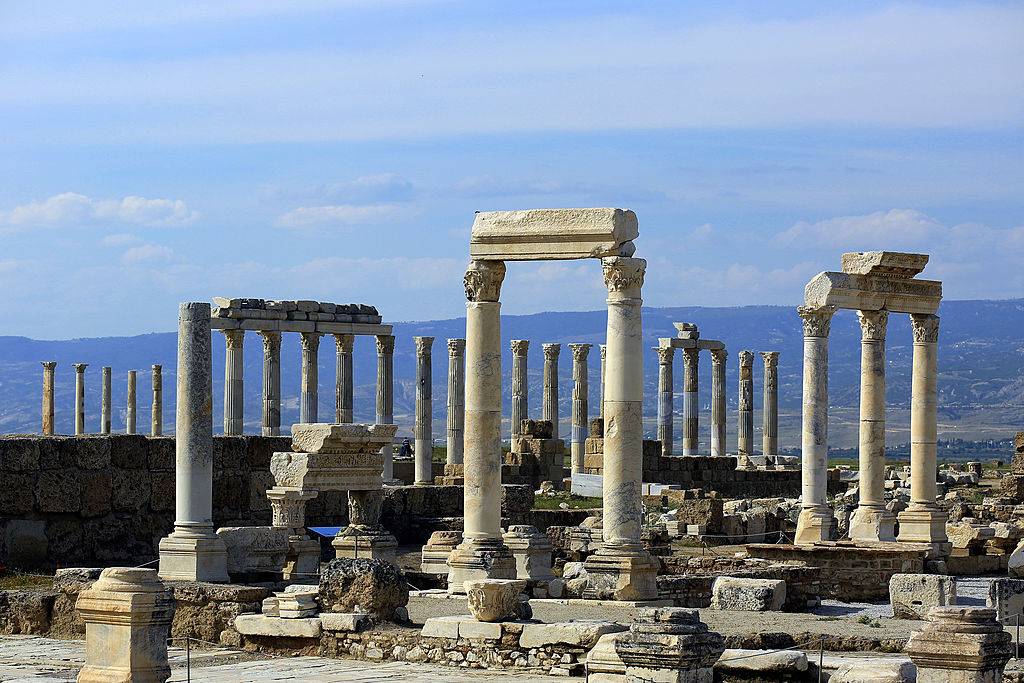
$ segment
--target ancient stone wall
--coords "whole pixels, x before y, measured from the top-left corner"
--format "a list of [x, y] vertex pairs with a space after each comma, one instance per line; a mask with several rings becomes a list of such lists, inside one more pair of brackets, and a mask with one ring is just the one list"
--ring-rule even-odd
[[[395, 535], [400, 544], [425, 544], [434, 531], [446, 530], [461, 531], [463, 527], [463, 507], [464, 499], [462, 486], [413, 486], [386, 487], [381, 515], [381, 524]], [[502, 525], [529, 523], [534, 497], [533, 487], [525, 485], [503, 485], [502, 490]]]

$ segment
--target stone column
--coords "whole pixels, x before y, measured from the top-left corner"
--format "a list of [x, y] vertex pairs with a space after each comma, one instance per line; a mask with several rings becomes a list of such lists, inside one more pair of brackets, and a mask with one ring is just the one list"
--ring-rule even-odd
[[501, 261], [472, 261], [466, 271], [464, 282], [467, 299], [465, 431], [464, 444], [464, 524], [463, 541], [449, 556], [449, 592], [465, 593], [464, 581], [488, 578], [514, 579], [516, 575], [515, 560], [501, 537], [501, 425], [502, 413], [500, 303], [500, 289], [505, 273], [505, 264]]
[[849, 535], [853, 541], [895, 541], [895, 517], [886, 507], [884, 486], [885, 474], [885, 419], [886, 359], [885, 342], [888, 311], [857, 311], [862, 332], [861, 351], [860, 413], [859, 436], [859, 503], [851, 519]]
[[[393, 356], [395, 340], [394, 335], [376, 335], [377, 361], [376, 396], [376, 424], [394, 424], [393, 413]], [[393, 448], [391, 444], [385, 444], [381, 450], [384, 460], [383, 480], [387, 483], [394, 483], [393, 464]]]
[[739, 355], [738, 438], [737, 454], [741, 462], [754, 454], [753, 437], [753, 353], [748, 350], [741, 350]]
[[163, 409], [162, 396], [162, 366], [155, 363], [152, 367], [152, 394], [151, 417], [151, 436], [162, 436], [162, 413]]
[[672, 455], [674, 436], [673, 432], [674, 392], [673, 368], [675, 347], [655, 347], [658, 358], [659, 366], [657, 428], [657, 437], [661, 442], [663, 455], [668, 456]]
[[699, 455], [699, 397], [698, 393], [699, 361], [699, 348], [682, 348], [682, 355], [684, 368], [683, 391], [683, 422], [682, 455]]
[[137, 428], [137, 415], [136, 411], [137, 395], [137, 372], [133, 370], [128, 371], [127, 384], [126, 411], [126, 434], [136, 434]]
[[301, 374], [300, 423], [313, 423], [318, 422], [318, 351], [321, 334], [314, 332], [300, 332], [302, 352]]
[[641, 541], [642, 515], [641, 493], [643, 424], [642, 415], [643, 389], [643, 348], [641, 306], [641, 292], [646, 264], [643, 259], [624, 257], [607, 257], [602, 260], [605, 284], [608, 290], [607, 345], [603, 477], [603, 543], [599, 551], [587, 559], [585, 565], [590, 577], [586, 594], [591, 597], [627, 600], [643, 600], [657, 597], [656, 574], [659, 565], [645, 550]]
[[228, 582], [224, 542], [215, 534], [212, 519], [213, 448], [212, 429], [212, 370], [210, 304], [205, 302], [190, 302], [180, 304], [178, 338], [175, 442], [176, 450], [176, 516], [173, 533], [161, 540], [159, 548], [159, 576], [166, 580], [212, 581]]
[[277, 331], [262, 330], [258, 332], [263, 342], [262, 402], [262, 436], [280, 436], [281, 412], [281, 368], [280, 363], [281, 333]]
[[916, 667], [918, 683], [1001, 683], [1004, 669], [1013, 654], [1013, 637], [997, 619], [996, 610], [990, 608], [955, 606], [932, 607], [923, 629], [912, 633], [904, 650]]
[[283, 487], [275, 486], [267, 490], [267, 495], [272, 511], [272, 527], [288, 529], [289, 539], [289, 549], [286, 557], [282, 574], [286, 580], [293, 579], [303, 580], [318, 572], [320, 561], [320, 545], [318, 540], [309, 539], [306, 534], [305, 519], [304, 515], [306, 503], [318, 495], [318, 491], [292, 487]]
[[559, 409], [558, 362], [560, 351], [560, 344], [554, 343], [544, 343], [542, 347], [545, 360], [543, 370], [543, 390], [542, 419], [552, 422], [552, 438], [559, 439]]
[[900, 531], [898, 541], [930, 543], [940, 551], [949, 549], [945, 526], [947, 516], [936, 503], [937, 487], [936, 477], [937, 401], [937, 343], [939, 328], [939, 316], [913, 313], [911, 319], [914, 338], [911, 409], [911, 501], [908, 508], [899, 514]]
[[435, 337], [418, 336], [413, 338], [416, 348], [416, 381], [415, 450], [415, 483], [421, 485], [433, 483], [432, 466], [432, 345]]
[[799, 307], [798, 312], [803, 322], [804, 340], [802, 426], [802, 499], [795, 540], [798, 545], [830, 540], [834, 534], [835, 520], [827, 501], [828, 396], [828, 338], [832, 316], [836, 310], [833, 305], [819, 308]]
[[725, 349], [714, 349], [710, 351], [712, 360], [711, 436], [711, 456], [727, 456], [726, 429], [726, 363], [728, 354]]
[[465, 338], [448, 339], [449, 362], [448, 375], [447, 408], [447, 437], [446, 462], [451, 465], [463, 463], [463, 453], [465, 394]]
[[42, 411], [42, 435], [53, 435], [55, 414], [54, 407], [54, 387], [55, 369], [58, 363], [54, 361], [42, 362], [43, 370]]
[[601, 381], [600, 392], [600, 400], [601, 404], [600, 409], [600, 417], [603, 419], [605, 415], [604, 403], [605, 397], [605, 382], [606, 372], [607, 344], [600, 344], [599, 347], [601, 358], [601, 362], [600, 377]]
[[397, 539], [379, 523], [384, 496], [382, 489], [375, 490], [352, 490], [348, 492], [349, 525], [340, 531], [332, 542], [337, 558], [367, 559], [374, 560], [379, 559], [396, 564]]
[[106, 435], [110, 435], [112, 426], [111, 409], [112, 405], [111, 390], [111, 379], [112, 369], [108, 366], [101, 367], [101, 420], [100, 433]]
[[573, 383], [571, 424], [571, 473], [582, 472], [583, 468], [585, 441], [588, 435], [589, 401], [588, 357], [592, 344], [577, 343], [569, 345], [573, 355]]
[[81, 362], [73, 365], [76, 372], [75, 389], [75, 434], [76, 436], [85, 434], [85, 370], [89, 365]]
[[510, 435], [513, 439], [521, 435], [522, 421], [529, 418], [528, 403], [528, 358], [529, 340], [511, 340], [510, 345], [512, 354]]
[[243, 358], [244, 330], [239, 329], [221, 330], [225, 337], [226, 347], [224, 386], [224, 399], [223, 432], [225, 436], [241, 435], [243, 431], [243, 399], [244, 395], [243, 378]]
[[354, 334], [335, 334], [336, 350], [336, 410], [335, 419], [337, 423], [353, 423], [353, 396], [354, 392], [353, 361]]
[[778, 352], [760, 352], [763, 361], [762, 424], [762, 451], [765, 456], [778, 456]]

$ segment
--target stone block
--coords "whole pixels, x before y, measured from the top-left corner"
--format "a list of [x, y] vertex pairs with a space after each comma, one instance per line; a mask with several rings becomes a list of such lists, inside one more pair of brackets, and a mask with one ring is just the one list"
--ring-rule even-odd
[[714, 666], [715, 673], [726, 678], [756, 679], [783, 680], [799, 678], [808, 670], [807, 654], [799, 651], [785, 651], [738, 649], [726, 649]]
[[917, 682], [922, 683], [998, 683], [1002, 678], [1002, 673], [1011, 655], [1011, 636], [995, 618], [995, 610], [984, 608], [946, 606], [933, 608], [924, 629], [912, 634], [904, 649], [917, 668]]
[[53, 606], [58, 596], [52, 592], [20, 590], [0, 590], [0, 635], [22, 634], [27, 635], [45, 635], [50, 631]]
[[79, 473], [74, 470], [41, 471], [35, 488], [36, 507], [39, 512], [76, 513], [81, 511], [81, 481]]
[[3, 473], [3, 485], [0, 489], [0, 516], [10, 518], [32, 512], [34, 501], [34, 492], [36, 476], [32, 474], [23, 474]]
[[370, 625], [370, 619], [366, 614], [356, 613], [342, 613], [324, 612], [319, 615], [323, 631], [356, 633], [367, 629]]
[[829, 683], [913, 683], [917, 681], [915, 665], [908, 660], [885, 658], [872, 658], [862, 662], [859, 661], [841, 665], [828, 679]]
[[97, 517], [105, 515], [111, 511], [112, 491], [112, 482], [111, 471], [84, 471], [80, 473], [81, 483], [81, 514], [85, 517]]
[[224, 543], [227, 554], [227, 570], [229, 574], [240, 575], [253, 572], [279, 573], [283, 568], [289, 549], [289, 530], [285, 528], [265, 526], [252, 527], [220, 527], [215, 533]]
[[458, 626], [460, 638], [497, 640], [501, 638], [502, 634], [502, 624], [497, 622], [488, 622], [468, 619], [464, 619]]
[[520, 648], [534, 648], [555, 645], [564, 645], [589, 649], [595, 645], [601, 637], [606, 634], [626, 631], [628, 626], [614, 622], [595, 620], [582, 620], [568, 622], [529, 624], [525, 625], [519, 640]]
[[470, 255], [473, 260], [530, 260], [600, 258], [608, 256], [632, 256], [634, 250], [631, 243], [638, 235], [638, 224], [636, 216], [632, 211], [612, 208], [583, 208], [579, 209], [544, 209], [513, 211], [478, 212], [475, 218], [470, 241]]
[[841, 257], [841, 268], [844, 273], [862, 275], [901, 279], [907, 279], [915, 277], [923, 271], [929, 260], [929, 256], [925, 254], [882, 251], [871, 251], [869, 252], [852, 252], [844, 253]]
[[468, 618], [464, 615], [455, 615], [453, 616], [432, 617], [427, 618], [421, 631], [421, 636], [426, 637], [432, 637], [456, 639], [459, 637], [459, 624]]
[[1018, 618], [1024, 622], [1024, 579], [1000, 578], [990, 582], [987, 600], [987, 606], [995, 610], [997, 620], [1006, 625], [1016, 625]]
[[739, 578], [726, 576], [716, 578], [712, 587], [711, 609], [742, 611], [779, 611], [784, 607], [786, 598], [786, 585], [784, 580]]
[[127, 470], [118, 468], [113, 468], [112, 475], [111, 507], [116, 511], [141, 512], [147, 501], [151, 500], [152, 496], [149, 471], [134, 469]]
[[12, 472], [24, 473], [37, 471], [40, 467], [40, 461], [39, 440], [31, 438], [12, 438], [4, 440], [0, 449], [0, 470], [5, 473]]
[[82, 469], [101, 469], [108, 468], [111, 464], [110, 438], [103, 436], [88, 436], [86, 437], [78, 437], [70, 442], [75, 445], [76, 465]]
[[895, 574], [890, 578], [889, 587], [890, 601], [892, 605], [895, 619], [924, 619], [933, 607], [952, 605], [956, 603], [956, 591], [955, 578], [950, 576], [918, 574]]
[[519, 617], [519, 597], [526, 587], [526, 581], [513, 579], [481, 579], [465, 581], [465, 588], [468, 599], [469, 609], [477, 621], [496, 622], [512, 620]]
[[406, 607], [409, 597], [408, 583], [402, 571], [393, 564], [380, 560], [337, 558], [324, 565], [320, 577], [319, 591], [321, 607], [324, 612], [364, 612], [379, 620], [395, 620], [398, 616], [398, 609]]
[[268, 636], [302, 638], [320, 638], [322, 629], [320, 618], [312, 618], [286, 619], [258, 614], [242, 614], [235, 617], [233, 625], [238, 632], [245, 636]]

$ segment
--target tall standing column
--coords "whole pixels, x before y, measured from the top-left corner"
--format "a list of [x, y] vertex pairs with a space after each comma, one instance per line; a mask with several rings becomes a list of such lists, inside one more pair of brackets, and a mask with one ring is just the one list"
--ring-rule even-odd
[[85, 434], [85, 370], [89, 365], [81, 362], [73, 365], [76, 372], [75, 387], [75, 434], [76, 436]]
[[899, 541], [928, 543], [944, 548], [936, 548], [940, 553], [944, 549], [948, 552], [948, 540], [945, 530], [946, 515], [936, 503], [937, 487], [936, 477], [937, 401], [937, 343], [939, 328], [939, 316], [913, 313], [911, 319], [914, 338], [911, 409], [911, 501], [908, 508], [899, 514]]
[[501, 442], [502, 396], [500, 309], [500, 289], [505, 273], [504, 261], [478, 261], [470, 262], [464, 278], [467, 299], [465, 428], [464, 435], [464, 524], [463, 541], [449, 555], [448, 590], [453, 593], [465, 593], [464, 581], [489, 578], [516, 578], [515, 559], [503, 541], [501, 526]]
[[674, 390], [673, 367], [674, 362], [675, 348], [671, 346], [655, 348], [658, 358], [659, 365], [658, 386], [657, 438], [661, 441], [663, 455], [668, 456], [672, 455], [674, 436], [673, 432]]
[[857, 311], [862, 332], [861, 349], [860, 415], [859, 434], [859, 502], [850, 522], [849, 536], [853, 541], [895, 541], [895, 517], [886, 507], [884, 486], [885, 474], [885, 424], [886, 356], [885, 343], [888, 311]]
[[281, 341], [281, 333], [277, 331], [262, 330], [257, 333], [261, 336], [263, 343], [262, 400], [262, 436], [280, 436], [281, 412], [281, 391], [280, 387], [281, 377], [280, 357]]
[[798, 312], [803, 322], [804, 341], [803, 358], [802, 451], [802, 499], [795, 540], [798, 545], [830, 540], [834, 534], [835, 520], [827, 501], [828, 398], [828, 338], [832, 316], [836, 310], [834, 306], [825, 306], [818, 308], [799, 307]]
[[238, 329], [226, 329], [222, 331], [225, 337], [226, 347], [224, 387], [224, 397], [223, 432], [225, 436], [239, 435], [243, 434], [243, 399], [244, 395], [243, 376], [243, 358], [244, 330]]
[[605, 385], [607, 358], [607, 344], [600, 344], [599, 347], [601, 359], [600, 378], [600, 417], [603, 419], [605, 415], [604, 403], [605, 397]]
[[224, 542], [215, 534], [212, 519], [213, 452], [212, 425], [212, 351], [211, 347], [210, 304], [203, 302], [181, 303], [179, 311], [175, 439], [176, 455], [176, 516], [173, 533], [161, 540], [159, 548], [159, 577], [165, 580], [213, 581], [228, 582]]
[[447, 340], [449, 355], [447, 405], [447, 437], [446, 460], [447, 464], [463, 464], [464, 434], [465, 385], [465, 339], [456, 338]]
[[761, 352], [763, 364], [762, 419], [762, 451], [765, 456], [774, 456], [778, 454], [778, 352]]
[[337, 423], [353, 423], [353, 396], [354, 392], [353, 363], [354, 334], [335, 334], [336, 350], [336, 411], [335, 418]]
[[127, 378], [126, 417], [126, 434], [136, 434], [137, 430], [137, 374], [136, 370], [129, 370]]
[[589, 398], [588, 357], [592, 344], [577, 343], [569, 345], [573, 355], [573, 382], [571, 425], [571, 473], [583, 472], [584, 446], [588, 434]]
[[418, 336], [414, 338], [416, 350], [416, 412], [414, 429], [415, 445], [415, 483], [421, 485], [433, 483], [432, 464], [433, 447], [432, 428], [432, 345], [435, 337]]
[[301, 372], [300, 423], [314, 423], [318, 421], [318, 351], [321, 334], [314, 332], [300, 332], [302, 353]]
[[510, 433], [513, 439], [521, 434], [523, 420], [529, 418], [528, 403], [528, 358], [529, 340], [511, 340], [510, 347], [512, 352], [511, 393], [511, 405]]
[[162, 436], [162, 427], [163, 423], [162, 416], [163, 407], [162, 396], [162, 366], [155, 363], [152, 367], [152, 394], [151, 417], [151, 436]]
[[739, 354], [738, 437], [737, 453], [741, 463], [754, 454], [753, 439], [753, 353], [748, 350], [741, 350]]
[[110, 435], [112, 424], [111, 409], [112, 405], [111, 388], [111, 380], [112, 368], [108, 366], [101, 367], [101, 420], [100, 433], [106, 435]]
[[552, 438], [559, 439], [559, 379], [558, 362], [560, 351], [560, 343], [546, 343], [542, 345], [544, 357], [543, 380], [543, 394], [542, 419], [552, 422]]
[[55, 369], [58, 363], [54, 361], [42, 362], [43, 370], [42, 411], [42, 435], [54, 435], [54, 420], [55, 416], [54, 405], [54, 389]]
[[[376, 394], [376, 424], [394, 424], [393, 411], [393, 358], [395, 339], [393, 335], [376, 335], [377, 363]], [[384, 467], [383, 478], [386, 483], [394, 483], [393, 462], [393, 449], [392, 444], [385, 444], [381, 450], [384, 461]]]
[[603, 258], [604, 279], [608, 290], [607, 353], [603, 475], [603, 543], [599, 551], [588, 558], [585, 564], [590, 580], [586, 594], [592, 597], [625, 600], [643, 600], [657, 597], [656, 575], [659, 564], [645, 550], [641, 541], [642, 518], [643, 354], [641, 307], [641, 291], [646, 264], [643, 259], [624, 257]]
[[728, 355], [726, 349], [713, 349], [710, 351], [712, 360], [712, 387], [711, 410], [711, 456], [727, 456], [726, 431], [726, 363]]
[[682, 353], [684, 369], [683, 392], [683, 426], [682, 455], [697, 455], [699, 451], [699, 396], [698, 392], [699, 376], [699, 348], [682, 348]]

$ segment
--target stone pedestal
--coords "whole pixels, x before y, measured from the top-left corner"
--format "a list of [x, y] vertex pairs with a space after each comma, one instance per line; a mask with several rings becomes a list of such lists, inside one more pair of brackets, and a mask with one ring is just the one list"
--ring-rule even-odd
[[552, 423], [552, 438], [559, 438], [559, 404], [558, 363], [560, 352], [560, 344], [554, 343], [544, 343], [542, 347], [544, 356], [543, 377], [543, 388], [542, 419]]
[[156, 569], [114, 567], [105, 569], [98, 580], [78, 597], [76, 608], [86, 627], [86, 662], [77, 679], [80, 683], [164, 683], [171, 673], [167, 655], [167, 645], [174, 608], [173, 596], [158, 579]]
[[392, 563], [396, 561], [397, 539], [379, 523], [383, 496], [381, 489], [371, 491], [348, 491], [349, 525], [340, 531], [332, 542], [337, 558], [366, 559], [381, 559]]
[[727, 351], [723, 349], [712, 349], [710, 353], [712, 358], [712, 387], [711, 420], [711, 456], [727, 456], [726, 433], [726, 371]]
[[432, 430], [432, 345], [435, 337], [414, 337], [416, 352], [416, 407], [414, 431], [415, 441], [415, 484], [424, 485], [433, 483], [432, 466], [433, 447]]
[[127, 378], [126, 413], [126, 434], [136, 434], [137, 428], [137, 414], [136, 410], [137, 400], [137, 372], [134, 370], [129, 370]]
[[532, 581], [549, 581], [555, 578], [552, 569], [552, 545], [547, 535], [539, 532], [537, 528], [529, 525], [512, 525], [503, 536], [504, 542], [515, 558], [517, 574], [516, 578]]
[[465, 339], [448, 339], [449, 363], [448, 378], [446, 434], [447, 438], [446, 457], [446, 465], [463, 464], [464, 434], [465, 381]]
[[421, 552], [421, 572], [447, 575], [449, 571], [447, 559], [456, 546], [461, 542], [462, 534], [457, 531], [444, 530], [433, 532]]
[[588, 354], [593, 344], [569, 344], [573, 357], [573, 388], [572, 399], [570, 459], [571, 473], [581, 472], [583, 468], [584, 452], [584, 445], [588, 434], [589, 402]]
[[54, 385], [55, 369], [58, 363], [54, 361], [42, 362], [43, 370], [42, 409], [42, 425], [41, 429], [43, 436], [54, 435]]
[[259, 331], [263, 344], [262, 399], [262, 436], [280, 436], [281, 410], [281, 372], [280, 361], [281, 333], [276, 331]]
[[162, 416], [163, 407], [162, 396], [162, 366], [155, 363], [152, 367], [152, 394], [151, 417], [151, 436], [162, 436], [162, 427], [163, 423]]
[[675, 348], [671, 346], [654, 348], [658, 358], [659, 367], [658, 386], [657, 439], [662, 443], [662, 454], [668, 456], [672, 454], [674, 436], [673, 432], [674, 392], [673, 367]]
[[529, 418], [528, 401], [528, 360], [529, 340], [511, 340], [510, 347], [512, 354], [511, 387], [511, 406], [510, 433], [513, 438], [520, 435], [522, 421]]
[[616, 650], [625, 667], [625, 680], [629, 683], [710, 683], [713, 679], [713, 667], [724, 651], [724, 639], [719, 633], [711, 631], [700, 619], [697, 611], [680, 608], [649, 608], [641, 610], [628, 635], [616, 640]]
[[353, 357], [354, 335], [350, 334], [335, 334], [336, 354], [335, 419], [337, 423], [353, 423], [354, 384], [353, 369]]
[[300, 423], [318, 423], [318, 352], [321, 334], [314, 332], [302, 332], [300, 335], [302, 352], [301, 357], [300, 417]]
[[741, 350], [739, 354], [738, 417], [738, 433], [737, 450], [738, 456], [742, 460], [754, 455], [753, 432], [753, 353], [747, 350]]
[[81, 362], [73, 365], [76, 373], [75, 382], [74, 426], [74, 432], [76, 436], [85, 434], [85, 370], [89, 365]]
[[101, 416], [100, 433], [104, 435], [110, 435], [112, 426], [112, 419], [111, 412], [112, 408], [111, 381], [112, 367], [106, 366], [101, 369]]
[[[395, 339], [393, 335], [376, 335], [377, 363], [376, 392], [376, 424], [393, 424], [393, 356]], [[393, 471], [393, 445], [389, 443], [382, 446], [381, 453], [383, 460], [383, 482], [390, 484], [395, 483]]]
[[996, 619], [995, 609], [950, 606], [933, 608], [923, 630], [912, 634], [905, 648], [905, 652], [916, 666], [918, 683], [998, 683], [1003, 680], [1003, 670], [1010, 658], [1012, 650], [1012, 637]]

